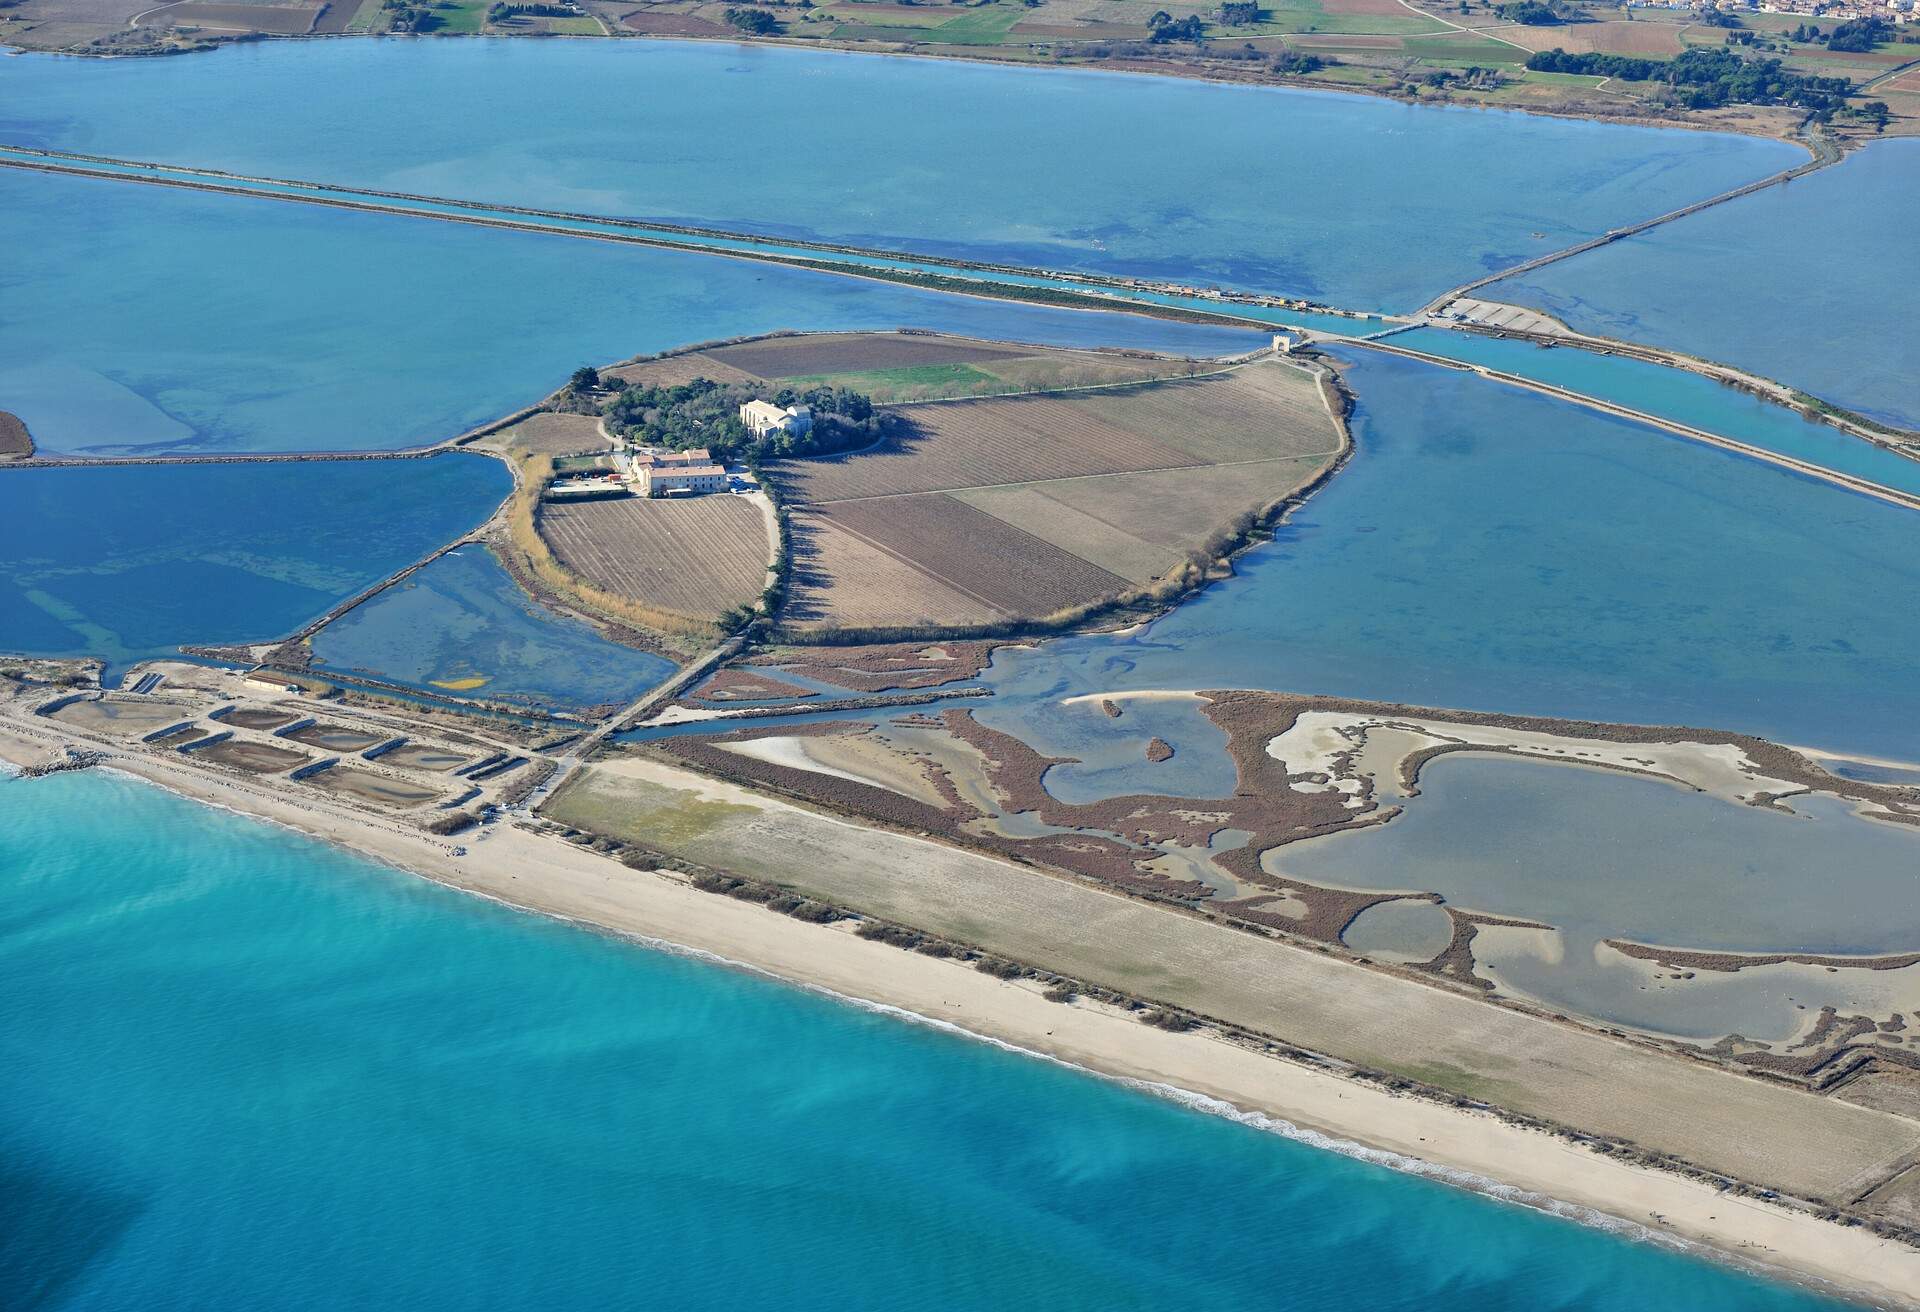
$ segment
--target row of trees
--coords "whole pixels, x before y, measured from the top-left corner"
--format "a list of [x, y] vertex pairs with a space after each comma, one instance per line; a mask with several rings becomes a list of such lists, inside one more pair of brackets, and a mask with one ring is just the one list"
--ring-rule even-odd
[[1538, 71], [1608, 76], [1630, 81], [1658, 81], [1673, 88], [1673, 101], [1692, 109], [1713, 108], [1736, 103], [1793, 105], [1826, 118], [1841, 107], [1853, 84], [1846, 78], [1802, 75], [1786, 70], [1779, 59], [1744, 59], [1727, 49], [1692, 48], [1670, 61], [1602, 53], [1569, 53], [1558, 48], [1530, 56], [1525, 67]]
[[722, 459], [755, 463], [761, 460], [834, 453], [871, 444], [889, 431], [890, 417], [876, 414], [870, 398], [848, 388], [780, 388], [770, 398], [778, 406], [804, 404], [812, 409], [813, 425], [806, 433], [774, 432], [756, 439], [738, 419], [739, 407], [750, 401], [769, 398], [765, 384], [721, 383], [699, 377], [688, 383], [670, 387], [640, 386], [625, 388], [605, 406], [609, 427], [632, 441], [679, 450], [705, 446]]

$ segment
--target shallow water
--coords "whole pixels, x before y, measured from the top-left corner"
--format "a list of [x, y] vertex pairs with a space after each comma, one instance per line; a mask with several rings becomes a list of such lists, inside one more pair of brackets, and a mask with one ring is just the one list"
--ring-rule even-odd
[[171, 652], [182, 644], [229, 644], [281, 638], [350, 596], [485, 520], [512, 486], [505, 466], [490, 458], [457, 454], [407, 461], [330, 461], [0, 470], [0, 650], [45, 655], [95, 655], [117, 666]]
[[[0, 170], [0, 241], [35, 258], [0, 265], [0, 408], [21, 415], [44, 450], [97, 453], [203, 450], [263, 451], [392, 449], [435, 442], [540, 399], [577, 367], [704, 340], [782, 329], [884, 329], [907, 325], [1058, 345], [1113, 345], [1208, 355], [1241, 352], [1266, 342], [1265, 334], [1134, 316], [1025, 306], [726, 259], [201, 193]], [[129, 269], [165, 270], [164, 276], [129, 277]]]
[[424, 691], [557, 711], [574, 711], [600, 704], [627, 704], [677, 668], [667, 659], [608, 641], [586, 622], [553, 612], [524, 593], [488, 548], [474, 546], [452, 551], [320, 631], [312, 642], [316, 667], [360, 674]]
[[1569, 348], [1547, 348], [1519, 340], [1490, 338], [1462, 332], [1422, 328], [1392, 335], [1389, 343], [1453, 359], [1477, 363], [1609, 401], [1900, 490], [1920, 493], [1920, 461], [1694, 373], [1622, 357]]
[[1803, 966], [1724, 974], [1703, 971], [1684, 981], [1600, 946], [1606, 938], [1708, 951], [1873, 956], [1920, 949], [1920, 828], [1858, 819], [1849, 804], [1832, 797], [1792, 798], [1793, 814], [1739, 804], [1664, 782], [1603, 769], [1458, 752], [1431, 760], [1422, 772], [1421, 794], [1385, 825], [1296, 842], [1265, 856], [1268, 870], [1339, 888], [1433, 892], [1460, 909], [1546, 924], [1559, 932], [1554, 942], [1531, 930], [1490, 935], [1484, 948], [1494, 977], [1559, 1009], [1666, 1033], [1712, 1039], [1734, 1031], [1762, 1041], [1789, 1038], [1825, 1004], [1873, 1005], [1880, 1016], [1911, 1007], [1920, 990], [1907, 972], [1835, 972]]
[[1543, 308], [1576, 329], [1671, 348], [1737, 365], [1889, 423], [1920, 429], [1920, 337], [1913, 332], [1911, 298], [1896, 271], [1911, 266], [1911, 221], [1920, 204], [1920, 140], [1875, 141], [1842, 163], [1483, 290], [1482, 295]]
[[[1000, 694], [976, 711], [982, 723], [1020, 733], [1042, 750], [1070, 754], [1092, 720], [1061, 698], [1116, 689], [1262, 688], [1563, 717], [1734, 729], [1833, 751], [1908, 760], [1920, 735], [1920, 687], [1913, 678], [1920, 612], [1904, 601], [1920, 592], [1920, 516], [1757, 461], [1435, 366], [1353, 351], [1358, 452], [1346, 470], [1298, 511], [1272, 544], [1241, 558], [1239, 576], [1130, 636], [1069, 639], [999, 654], [986, 679]], [[1156, 730], [1181, 752], [1157, 778], [1178, 792], [1182, 769], [1217, 749], [1172, 721]]]
[[594, 1308], [633, 1302], [676, 1308], [1131, 1308], [1511, 1310], [1812, 1312], [1837, 1305], [1685, 1256], [1334, 1155], [1077, 1073], [769, 982], [508, 911], [375, 866], [292, 834], [199, 807], [123, 778], [91, 774], [0, 784], [0, 1131], [11, 1223], [0, 1229], [0, 1301], [11, 1307]]
[[0, 141], [424, 194], [911, 249], [924, 253], [1212, 282], [1305, 296], [1356, 309], [1411, 309], [1447, 287], [1793, 165], [1806, 152], [1777, 142], [1474, 110], [1439, 109], [1336, 93], [1224, 86], [1189, 80], [691, 42], [397, 40], [255, 43], [188, 60], [64, 62], [40, 55], [0, 61]]

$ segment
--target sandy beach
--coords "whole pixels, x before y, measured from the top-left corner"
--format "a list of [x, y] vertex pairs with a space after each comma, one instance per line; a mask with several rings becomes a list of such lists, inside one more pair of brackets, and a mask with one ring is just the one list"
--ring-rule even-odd
[[[501, 825], [469, 839], [462, 857], [448, 841], [316, 799], [291, 800], [266, 787], [144, 754], [114, 753], [109, 765], [185, 796], [280, 824], [449, 886], [516, 906], [721, 960], [1115, 1078], [1309, 1142], [1659, 1242], [1690, 1244], [1896, 1306], [1920, 1307], [1920, 1250], [1786, 1208], [1722, 1193], [1709, 1184], [1623, 1162], [1494, 1116], [1405, 1095], [1253, 1051], [1209, 1032], [1168, 1033], [1107, 1006], [1050, 1003], [1033, 982], [1004, 982], [959, 964], [859, 938], [846, 927], [809, 924], [693, 888], [677, 875], [639, 871], [565, 842]], [[0, 756], [18, 765], [44, 758], [68, 736], [9, 719], [0, 722]]]

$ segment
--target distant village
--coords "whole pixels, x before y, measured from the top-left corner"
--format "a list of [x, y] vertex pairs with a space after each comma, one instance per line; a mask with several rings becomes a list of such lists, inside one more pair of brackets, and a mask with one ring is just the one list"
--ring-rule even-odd
[[1824, 18], [1840, 21], [1875, 18], [1891, 23], [1920, 23], [1920, 0], [1757, 0], [1707, 0], [1625, 0], [1628, 9], [1691, 10], [1715, 9], [1728, 14], [1753, 13], [1776, 14]]

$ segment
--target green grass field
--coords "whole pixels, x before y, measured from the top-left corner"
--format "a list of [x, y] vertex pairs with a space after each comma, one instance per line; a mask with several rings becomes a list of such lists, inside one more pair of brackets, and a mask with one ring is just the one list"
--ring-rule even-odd
[[433, 14], [436, 21], [433, 31], [450, 34], [474, 34], [479, 32], [484, 25], [487, 0], [441, 0], [433, 8]]
[[1272, 15], [1259, 24], [1240, 28], [1209, 27], [1208, 36], [1226, 41], [1252, 35], [1271, 35], [1310, 32], [1336, 34], [1421, 35], [1446, 33], [1450, 29], [1435, 20], [1410, 13], [1402, 15], [1384, 15], [1329, 12], [1321, 0], [1267, 0], [1262, 6]]

